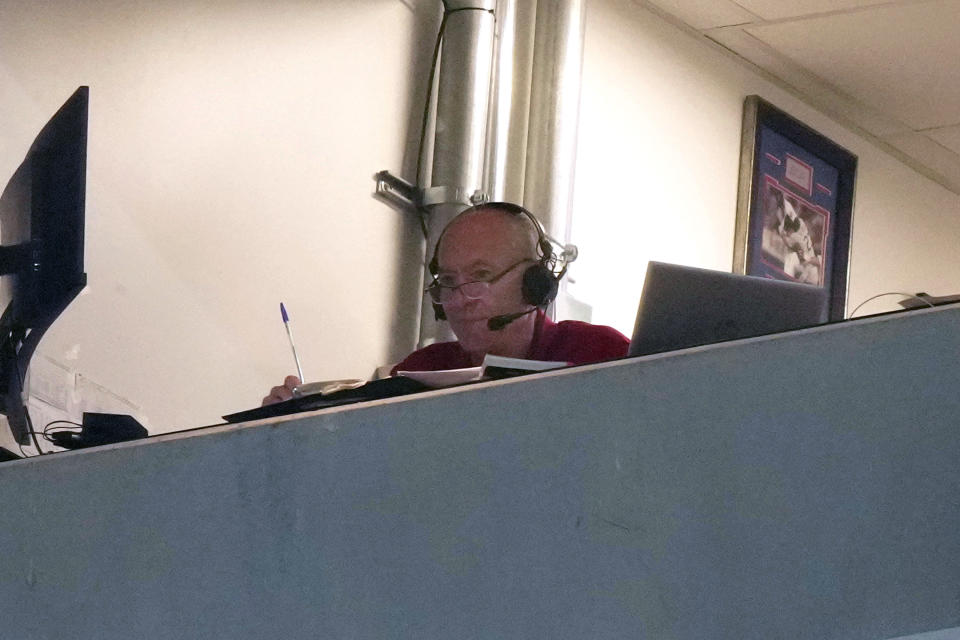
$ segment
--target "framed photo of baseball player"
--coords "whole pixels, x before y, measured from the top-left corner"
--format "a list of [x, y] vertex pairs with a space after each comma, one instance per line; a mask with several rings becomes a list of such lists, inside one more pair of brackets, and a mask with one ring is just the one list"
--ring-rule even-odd
[[853, 201], [857, 162], [856, 156], [757, 96], [753, 95], [745, 99], [743, 122], [733, 270], [737, 273], [805, 283], [826, 288], [828, 292], [829, 320], [842, 320], [845, 313]]

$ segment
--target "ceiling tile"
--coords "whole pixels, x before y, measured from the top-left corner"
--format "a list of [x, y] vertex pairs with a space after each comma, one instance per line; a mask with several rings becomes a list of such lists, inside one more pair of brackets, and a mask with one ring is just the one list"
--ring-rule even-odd
[[960, 155], [960, 125], [929, 130], [921, 132], [943, 146]]
[[858, 102], [836, 91], [836, 88], [740, 28], [712, 30], [707, 36], [780, 80], [791, 93], [841, 122], [857, 127], [875, 136], [883, 136], [911, 130], [906, 125], [887, 116], [872, 106]]
[[926, 129], [960, 123], [960, 65], [955, 63], [957, 44], [956, 25], [960, 24], [960, 2], [942, 0], [923, 4], [886, 5], [871, 11], [831, 15], [813, 19], [748, 28], [748, 32], [856, 100], [875, 107], [914, 129]]
[[702, 30], [725, 26], [748, 23], [756, 21], [756, 17], [730, 0], [648, 0], [648, 4], [653, 5], [666, 12], [678, 18], [695, 29]]
[[739, 5], [766, 20], [775, 20], [828, 12], [832, 12], [890, 3], [890, 0], [795, 0], [788, 2], [781, 0], [737, 0]]

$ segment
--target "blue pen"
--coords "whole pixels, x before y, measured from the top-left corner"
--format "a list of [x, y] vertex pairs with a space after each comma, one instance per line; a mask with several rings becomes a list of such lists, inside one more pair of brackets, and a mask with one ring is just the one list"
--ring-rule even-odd
[[290, 326], [289, 317], [283, 303], [281, 301], [280, 306], [282, 318], [286, 331], [295, 361], [299, 377], [301, 383], [305, 382], [299, 357], [295, 345]]

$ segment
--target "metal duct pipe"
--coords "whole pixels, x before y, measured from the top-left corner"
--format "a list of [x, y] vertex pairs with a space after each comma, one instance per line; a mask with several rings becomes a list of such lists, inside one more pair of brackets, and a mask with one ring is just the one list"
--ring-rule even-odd
[[[495, 24], [493, 12], [496, 0], [445, 0], [446, 11], [443, 42], [440, 55], [431, 180], [431, 186], [424, 190], [423, 204], [428, 208], [427, 227], [428, 231], [426, 265], [444, 226], [459, 212], [469, 205], [471, 196], [482, 191]], [[436, 322], [431, 305], [424, 304], [421, 313], [420, 346], [454, 338], [449, 327]], [[425, 282], [431, 276], [425, 269]]]
[[538, 0], [536, 12], [536, 30], [533, 60], [525, 175], [523, 186], [523, 204], [540, 217], [549, 234], [564, 243], [568, 243], [577, 141], [585, 18], [585, 0]]
[[533, 59], [536, 16], [536, 0], [498, 0], [496, 12], [497, 18], [495, 77], [492, 92], [488, 145], [488, 163], [485, 182], [491, 200], [523, 203], [523, 195]]
[[[445, 0], [447, 15], [441, 52], [436, 103], [431, 185], [425, 188], [423, 202], [429, 211], [426, 264], [446, 223], [469, 204], [474, 194], [521, 203], [539, 216], [548, 234], [563, 243], [568, 242], [578, 125], [584, 27], [585, 0]], [[431, 305], [425, 304], [421, 313], [420, 346], [455, 338], [447, 325], [436, 322]], [[496, 84], [490, 83], [496, 58]]]

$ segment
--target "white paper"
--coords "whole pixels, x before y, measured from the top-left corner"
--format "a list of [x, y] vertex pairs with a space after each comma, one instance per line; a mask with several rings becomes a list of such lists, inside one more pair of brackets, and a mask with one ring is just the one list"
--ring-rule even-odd
[[474, 381], [481, 379], [483, 367], [472, 367], [468, 368], [433, 371], [398, 371], [397, 375], [411, 378], [432, 387], [440, 387]]

